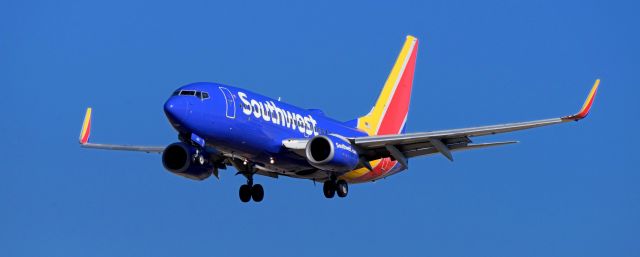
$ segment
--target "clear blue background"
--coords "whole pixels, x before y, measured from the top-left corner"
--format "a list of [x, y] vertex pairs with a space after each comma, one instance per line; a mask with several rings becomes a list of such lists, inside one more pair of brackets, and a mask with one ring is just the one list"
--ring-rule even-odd
[[[403, 1], [373, 2], [317, 1], [311, 2], [247, 1], [40, 1], [0, 0], [0, 138], [0, 256], [560, 256], [640, 256], [640, 178], [638, 163], [640, 37], [637, 1]], [[348, 120], [369, 111], [408, 33], [421, 39], [408, 130], [414, 132], [555, 117], [577, 112], [596, 77], [603, 81], [590, 117], [582, 122], [476, 139], [480, 142], [517, 139], [521, 144], [457, 154], [452, 164], [440, 155], [412, 160], [409, 171], [375, 183], [354, 185], [347, 199], [324, 200], [320, 186], [304, 180], [257, 178], [267, 189], [264, 203], [241, 204], [236, 193], [244, 179], [226, 170], [219, 181], [193, 182], [163, 171], [159, 155], [79, 149], [76, 141], [86, 106], [94, 107], [93, 142], [165, 145], [178, 140], [162, 113], [162, 103], [177, 86], [196, 81], [213, 81], [240, 86], [308, 108], [321, 108], [338, 119]]]

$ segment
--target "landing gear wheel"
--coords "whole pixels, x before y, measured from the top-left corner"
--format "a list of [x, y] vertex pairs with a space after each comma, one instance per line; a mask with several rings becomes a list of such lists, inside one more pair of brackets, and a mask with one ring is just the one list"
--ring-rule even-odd
[[256, 184], [251, 187], [251, 198], [256, 202], [260, 202], [263, 200], [264, 196], [264, 192], [263, 188], [260, 184]]
[[333, 198], [336, 192], [336, 186], [333, 181], [329, 180], [327, 181], [325, 181], [323, 185], [323, 192], [325, 197], [328, 198]]
[[348, 186], [347, 182], [343, 180], [339, 180], [336, 184], [336, 191], [338, 196], [342, 198], [347, 196], [348, 192]]
[[240, 186], [239, 193], [240, 200], [245, 203], [251, 200], [252, 194], [251, 186], [245, 184], [245, 185]]

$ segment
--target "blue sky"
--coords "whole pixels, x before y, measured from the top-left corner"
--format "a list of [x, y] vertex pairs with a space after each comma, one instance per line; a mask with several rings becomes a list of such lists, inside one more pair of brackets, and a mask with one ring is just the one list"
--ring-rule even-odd
[[[0, 136], [0, 256], [308, 256], [347, 255], [392, 256], [640, 256], [640, 178], [637, 153], [640, 110], [637, 72], [640, 67], [638, 4], [634, 1], [326, 1], [304, 2], [258, 1], [0, 1], [0, 85], [2, 89]], [[227, 170], [219, 181], [193, 182], [163, 171], [159, 155], [79, 149], [76, 140], [86, 106], [94, 107], [92, 140], [98, 142], [166, 145], [178, 139], [162, 113], [162, 104], [174, 89], [189, 82], [210, 81], [232, 84], [308, 108], [320, 108], [337, 119], [348, 120], [369, 111], [407, 34], [421, 39], [407, 131], [413, 132], [555, 117], [577, 111], [596, 77], [603, 81], [590, 117], [580, 122], [491, 137], [477, 138], [477, 142], [517, 139], [521, 144], [458, 154], [452, 164], [440, 155], [412, 160], [410, 170], [376, 183], [353, 185], [348, 199], [325, 200], [320, 186], [304, 180], [257, 178], [266, 188], [266, 200], [259, 204], [241, 204], [236, 193], [244, 179]]]

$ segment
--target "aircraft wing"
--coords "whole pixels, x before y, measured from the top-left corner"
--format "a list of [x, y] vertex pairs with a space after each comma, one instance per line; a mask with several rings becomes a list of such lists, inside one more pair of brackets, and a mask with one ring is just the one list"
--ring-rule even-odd
[[91, 120], [92, 110], [91, 108], [87, 108], [81, 131], [80, 135], [79, 140], [81, 147], [99, 149], [114, 150], [135, 151], [151, 153], [160, 153], [164, 151], [165, 147], [163, 146], [151, 146], [129, 145], [110, 144], [106, 144], [88, 143], [91, 130]]
[[502, 142], [483, 144], [471, 144], [470, 137], [484, 136], [521, 130], [557, 124], [572, 121], [577, 121], [587, 116], [593, 103], [599, 84], [600, 80], [596, 80], [581, 110], [576, 114], [564, 117], [522, 122], [467, 128], [426, 132], [391, 135], [370, 136], [350, 138], [351, 143], [358, 148], [360, 154], [368, 160], [372, 160], [384, 157], [392, 157], [397, 160], [402, 160], [406, 158], [439, 152], [452, 161], [451, 151], [458, 150], [471, 149], [502, 145], [516, 142]]

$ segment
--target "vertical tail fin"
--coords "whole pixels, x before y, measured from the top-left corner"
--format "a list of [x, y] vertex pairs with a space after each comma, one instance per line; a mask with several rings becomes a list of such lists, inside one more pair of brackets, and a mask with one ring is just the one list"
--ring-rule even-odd
[[418, 39], [408, 35], [401, 51], [373, 108], [369, 114], [358, 118], [357, 127], [371, 135], [400, 134], [404, 128], [409, 108], [416, 59], [418, 47]]

